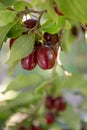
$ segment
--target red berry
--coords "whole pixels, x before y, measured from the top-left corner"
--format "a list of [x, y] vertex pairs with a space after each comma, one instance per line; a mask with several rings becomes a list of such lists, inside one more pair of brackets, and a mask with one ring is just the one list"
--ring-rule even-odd
[[55, 44], [59, 41], [58, 34], [57, 33], [53, 34], [50, 34], [46, 32], [44, 34], [44, 38], [47, 42], [51, 42], [51, 44]]
[[38, 48], [37, 53], [37, 62], [38, 64], [41, 68], [47, 70], [45, 69], [50, 69], [54, 66], [55, 62], [55, 54], [53, 50], [48, 46], [40, 46], [42, 47]]
[[52, 96], [47, 96], [46, 99], [45, 103], [45, 107], [48, 109], [52, 109], [54, 106], [54, 100]]
[[21, 126], [17, 129], [20, 130], [26, 130], [25, 127]]
[[37, 20], [35, 19], [29, 19], [25, 21], [24, 20], [24, 24], [26, 28], [30, 28], [31, 29], [36, 26]]
[[51, 112], [49, 112], [46, 116], [46, 120], [47, 124], [52, 124], [54, 121], [54, 114]]
[[56, 44], [59, 40], [58, 35], [59, 34], [52, 34], [51, 37], [51, 42]]
[[55, 108], [59, 111], [62, 111], [66, 109], [66, 103], [63, 97], [57, 97], [54, 102], [54, 104]]
[[55, 11], [58, 15], [63, 16], [63, 13], [59, 10], [57, 5], [56, 2], [53, 2], [53, 7]]
[[44, 39], [47, 41], [51, 42], [51, 34], [50, 34], [46, 32], [44, 34]]
[[13, 38], [9, 40], [11, 41], [10, 42], [9, 44], [10, 50], [13, 44], [16, 39], [17, 38]]
[[22, 59], [21, 60], [21, 64], [23, 68], [27, 70], [31, 70], [35, 68], [35, 67], [37, 63], [36, 58], [35, 54], [36, 56], [36, 51], [33, 51], [31, 54], [26, 57]]
[[32, 125], [30, 129], [31, 130], [43, 130], [41, 129], [43, 128], [39, 127]]

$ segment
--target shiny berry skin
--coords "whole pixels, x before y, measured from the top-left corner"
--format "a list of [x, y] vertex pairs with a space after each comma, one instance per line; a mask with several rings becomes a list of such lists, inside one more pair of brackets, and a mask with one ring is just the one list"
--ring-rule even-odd
[[21, 126], [17, 129], [20, 130], [26, 130], [25, 127]]
[[17, 38], [13, 38], [11, 39], [10, 40], [9, 47], [11, 50], [11, 48], [13, 44], [16, 39]]
[[40, 67], [45, 70], [48, 69], [50, 69], [54, 66], [55, 62], [55, 54], [53, 50], [48, 46], [40, 46], [42, 47], [38, 48], [37, 53], [37, 62]]
[[36, 26], [37, 20], [35, 19], [29, 19], [25, 21], [24, 20], [24, 24], [26, 28], [30, 28], [31, 29]]
[[59, 10], [57, 5], [56, 2], [53, 2], [53, 7], [55, 11], [59, 16], [63, 16], [63, 13]]
[[66, 108], [66, 103], [63, 97], [57, 97], [54, 102], [54, 107], [59, 111], [64, 111]]
[[41, 127], [32, 125], [30, 129], [31, 130], [42, 130], [42, 128]]
[[51, 112], [49, 112], [48, 114], [47, 112], [46, 119], [47, 124], [51, 124], [54, 123], [54, 114]]
[[22, 60], [21, 58], [21, 64], [22, 68], [27, 69], [25, 70], [30, 70], [34, 69], [37, 63], [36, 58], [36, 51], [33, 51], [31, 54], [26, 57], [25, 56]]
[[59, 41], [58, 34], [57, 33], [53, 34], [50, 34], [46, 32], [44, 34], [44, 40], [45, 38], [46, 42], [50, 42], [51, 44], [55, 44]]
[[45, 107], [48, 109], [52, 109], [54, 106], [54, 98], [51, 96], [47, 96], [46, 99], [45, 103]]

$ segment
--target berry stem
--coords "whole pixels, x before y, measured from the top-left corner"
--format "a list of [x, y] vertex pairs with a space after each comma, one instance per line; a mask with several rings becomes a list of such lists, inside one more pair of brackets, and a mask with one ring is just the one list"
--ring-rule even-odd
[[65, 75], [68, 76], [72, 76], [72, 74], [68, 72], [62, 64], [62, 63], [60, 59], [61, 46], [58, 47], [58, 51], [57, 62], [60, 67], [61, 67], [64, 72]]
[[87, 31], [87, 26], [81, 23], [80, 22], [81, 27], [86, 31]]

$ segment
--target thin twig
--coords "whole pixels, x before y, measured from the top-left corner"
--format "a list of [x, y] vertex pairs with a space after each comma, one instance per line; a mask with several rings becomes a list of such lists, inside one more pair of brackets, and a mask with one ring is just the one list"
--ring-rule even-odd
[[80, 22], [81, 27], [86, 31], [87, 31], [87, 26], [81, 23]]
[[61, 46], [60, 45], [58, 49], [57, 62], [58, 64], [62, 69], [63, 70], [65, 75], [68, 76], [72, 76], [72, 74], [67, 71], [62, 64], [62, 63], [60, 59]]

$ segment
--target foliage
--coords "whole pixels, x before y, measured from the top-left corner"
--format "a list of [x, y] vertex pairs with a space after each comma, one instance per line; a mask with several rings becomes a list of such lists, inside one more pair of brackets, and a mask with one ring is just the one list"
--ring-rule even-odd
[[[78, 105], [74, 106], [72, 100], [68, 100], [65, 91], [69, 92], [73, 95], [81, 95], [81, 102], [86, 98], [87, 92], [87, 79], [86, 74], [73, 74], [69, 74], [64, 67], [60, 63], [61, 73], [61, 77], [57, 72], [59, 68], [57, 66], [48, 71], [47, 69], [43, 71], [38, 67], [34, 70], [30, 72], [29, 71], [27, 75], [23, 74], [18, 75], [11, 81], [6, 89], [2, 94], [2, 99], [0, 99], [0, 127], [1, 129], [5, 128], [11, 130], [17, 129], [19, 126], [23, 125], [27, 128], [30, 127], [33, 121], [37, 119], [37, 125], [39, 121], [39, 123], [43, 128], [43, 130], [51, 130], [52, 127], [55, 130], [60, 130], [64, 128], [70, 128], [74, 130], [79, 130], [82, 120], [80, 111], [87, 111], [83, 109], [86, 107], [83, 102], [77, 103], [79, 102], [73, 101]], [[68, 52], [69, 48], [71, 48], [71, 44], [75, 42], [75, 41], [79, 39], [79, 32], [82, 33], [81, 26], [87, 29], [86, 25], [87, 23], [87, 18], [86, 14], [87, 10], [87, 0], [73, 0], [72, 2], [68, 0], [62, 1], [64, 0], [55, 0], [57, 7], [61, 11], [63, 15], [56, 13], [53, 6], [54, 0], [32, 0], [32, 2], [27, 2], [24, 0], [0, 0], [0, 49], [2, 49], [5, 42], [8, 39], [16, 38], [12, 47], [10, 51], [10, 57], [6, 63], [11, 65], [9, 71], [11, 74], [22, 58], [23, 58], [30, 54], [35, 48], [35, 41], [39, 36], [40, 42], [43, 40], [43, 34], [46, 32], [52, 34], [56, 33], [61, 37], [61, 30], [65, 31], [62, 37], [62, 44], [60, 40], [60, 45], [64, 52]], [[45, 116], [46, 112], [45, 105], [45, 97], [50, 94], [55, 97], [61, 95], [64, 97], [67, 103], [67, 107], [64, 112], [60, 112], [56, 119], [55, 123], [51, 125], [47, 125], [45, 121]], [[33, 29], [29, 29], [25, 28], [23, 21], [23, 15], [29, 14], [31, 19], [34, 14], [40, 21], [40, 25], [38, 28], [37, 24]], [[11, 120], [12, 116], [16, 116], [14, 115], [20, 113], [23, 117], [20, 116], [20, 121], [16, 120]], [[74, 26], [78, 33], [72, 31]], [[38, 11], [37, 15], [35, 11]], [[30, 13], [33, 12], [33, 15]], [[17, 120], [17, 115], [16, 118]]]

